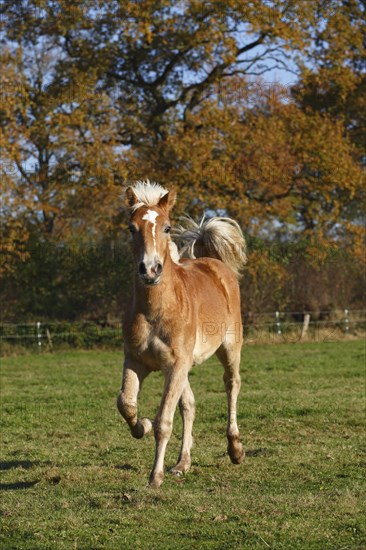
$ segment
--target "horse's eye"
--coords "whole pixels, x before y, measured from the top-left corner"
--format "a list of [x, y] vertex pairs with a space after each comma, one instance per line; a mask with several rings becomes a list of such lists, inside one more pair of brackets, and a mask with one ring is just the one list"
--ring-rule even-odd
[[168, 225], [164, 227], [164, 233], [169, 233], [171, 229], [171, 226]]
[[137, 230], [135, 225], [131, 224], [130, 224], [128, 228], [131, 234], [137, 233], [136, 232]]

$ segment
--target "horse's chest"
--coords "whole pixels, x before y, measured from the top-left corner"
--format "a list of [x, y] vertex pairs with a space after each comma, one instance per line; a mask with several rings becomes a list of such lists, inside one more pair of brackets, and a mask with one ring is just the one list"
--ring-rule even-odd
[[159, 326], [140, 319], [133, 327], [130, 335], [132, 337], [128, 343], [128, 348], [139, 361], [153, 370], [160, 370], [174, 364], [175, 360], [173, 350], [165, 338]]

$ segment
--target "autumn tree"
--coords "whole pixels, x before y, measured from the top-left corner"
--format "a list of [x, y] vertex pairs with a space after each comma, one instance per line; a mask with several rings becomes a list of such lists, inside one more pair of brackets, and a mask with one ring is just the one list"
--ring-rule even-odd
[[[160, 182], [178, 181], [184, 184], [193, 209], [222, 209], [239, 218], [248, 232], [262, 232], [275, 221], [287, 225], [287, 237], [295, 237], [296, 233], [320, 239], [335, 238], [344, 223], [353, 219], [354, 211], [363, 195], [363, 172], [354, 157], [354, 145], [344, 134], [342, 123], [320, 113], [307, 114], [287, 95], [285, 88], [268, 88], [265, 82], [257, 81], [256, 86], [249, 88], [246, 81], [237, 80], [220, 89], [221, 103], [211, 98], [200, 104], [200, 108], [189, 119], [190, 128], [186, 127], [186, 121], [176, 125], [175, 131], [158, 147], [146, 145], [136, 153], [151, 173], [156, 173]], [[236, 105], [240, 91], [240, 106]]]
[[[81, 227], [89, 222], [89, 229], [105, 227], [102, 208], [90, 223], [90, 205], [94, 202], [107, 208], [116, 197], [114, 184], [116, 175], [123, 179], [124, 174], [119, 165], [119, 156], [114, 147], [115, 121], [114, 111], [108, 96], [102, 93], [95, 96], [95, 77], [91, 73], [71, 89], [62, 86], [54, 72], [56, 52], [50, 44], [44, 42], [28, 52], [7, 50], [3, 57], [3, 82], [4, 100], [0, 120], [4, 181], [14, 212], [27, 213], [26, 222], [36, 226], [46, 237], [77, 226], [79, 233]], [[103, 140], [107, 134], [110, 142], [104, 145]]]
[[314, 39], [315, 47], [309, 55], [305, 55], [300, 67], [300, 76], [299, 81], [293, 90], [293, 94], [303, 108], [307, 108], [318, 112], [327, 113], [337, 120], [343, 120], [346, 132], [356, 146], [359, 160], [365, 164], [366, 106], [366, 45], [365, 41], [366, 27], [366, 3], [358, 0], [350, 0], [345, 2], [329, 3], [329, 14], [323, 25], [316, 29]]
[[[300, 107], [311, 117], [311, 113], [322, 114], [335, 122], [346, 137], [353, 144], [352, 156], [363, 169], [362, 179], [363, 187], [358, 187], [358, 191], [351, 200], [344, 194], [339, 197], [341, 211], [347, 215], [342, 216], [338, 228], [343, 237], [343, 243], [356, 252], [359, 258], [365, 258], [365, 235], [364, 214], [366, 207], [365, 179], [366, 149], [366, 78], [365, 74], [366, 64], [366, 44], [365, 40], [366, 24], [366, 3], [358, 0], [351, 0], [346, 2], [329, 3], [329, 14], [322, 26], [316, 30], [314, 43], [315, 47], [311, 54], [306, 56], [301, 64], [300, 78], [293, 90], [293, 95]], [[343, 168], [339, 162], [339, 172]], [[351, 172], [348, 179], [352, 180]]]
[[[8, 135], [7, 116], [4, 120], [5, 142], [13, 140], [14, 146], [8, 155], [15, 155], [21, 182], [33, 194], [37, 188], [36, 201], [42, 204], [41, 215], [45, 231], [52, 232], [56, 216], [70, 219], [72, 213], [83, 212], [79, 217], [79, 223], [90, 209], [82, 207], [89, 199], [102, 206], [115, 191], [110, 182], [135, 175], [123, 161], [126, 146], [134, 152], [149, 145], [165, 144], [177, 131], [176, 126], [183, 123], [183, 131], [191, 132], [192, 118], [216, 87], [238, 75], [258, 75], [275, 68], [296, 67], [296, 63], [302, 63], [305, 55], [317, 55], [317, 38], [335, 14], [343, 14], [338, 2], [263, 1], [248, 3], [231, 0], [227, 2], [199, 2], [192, 0], [176, 4], [170, 0], [131, 2], [76, 2], [36, 0], [25, 0], [19, 3], [3, 2], [4, 41], [10, 51], [11, 62], [22, 83], [23, 118], [16, 117], [18, 139]], [[34, 169], [34, 177], [25, 172], [32, 165]], [[95, 183], [95, 172], [100, 172], [99, 184]]]
[[[192, 0], [177, 3], [167, 0], [69, 2], [65, 0], [5, 0], [2, 4], [2, 72], [4, 96], [0, 113], [3, 197], [2, 224], [6, 242], [5, 273], [16, 270], [17, 261], [27, 257], [26, 241], [61, 245], [71, 238], [84, 241], [117, 237], [124, 220], [119, 199], [123, 182], [146, 177], [181, 187], [177, 211], [227, 213], [239, 218], [251, 239], [306, 240], [308, 249], [320, 247], [316, 243], [344, 245], [361, 257], [363, 233], [360, 219], [365, 197], [362, 190], [362, 146], [364, 76], [362, 72], [364, 3], [358, 0], [308, 0], [200, 2]], [[259, 77], [276, 68], [289, 70], [301, 77], [291, 96], [279, 88], [273, 92]], [[269, 255], [262, 252], [258, 266], [267, 260], [267, 282], [272, 268], [276, 270], [279, 297], [284, 272]], [[253, 280], [263, 281], [253, 273]]]
[[19, 3], [4, 2], [4, 14], [7, 40], [24, 45], [51, 39], [57, 47], [58, 60], [57, 71], [61, 82], [72, 88], [85, 72], [95, 71], [97, 88], [106, 90], [113, 98], [120, 115], [118, 137], [121, 143], [134, 145], [146, 139], [146, 129], [152, 129], [156, 139], [165, 137], [169, 129], [169, 123], [177, 117], [184, 118], [196, 108], [214, 84], [238, 74], [262, 74], [277, 67], [288, 68], [290, 60], [311, 47], [315, 30], [321, 19], [327, 17], [327, 7], [319, 8], [319, 1], [309, 0], [305, 3], [285, 0], [276, 3], [268, 0], [252, 3], [230, 0], [226, 2], [200, 2], [192, 0], [176, 4], [168, 0], [143, 0], [139, 2], [80, 2], [30, 0]]

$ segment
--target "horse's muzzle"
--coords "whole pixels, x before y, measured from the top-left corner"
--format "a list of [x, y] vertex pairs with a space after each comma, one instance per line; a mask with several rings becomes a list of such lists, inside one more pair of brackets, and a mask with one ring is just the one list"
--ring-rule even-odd
[[138, 269], [140, 276], [142, 280], [146, 285], [151, 286], [158, 284], [160, 281], [163, 268], [162, 264], [160, 262], [156, 262], [156, 263], [147, 267], [144, 262], [140, 262]]
[[143, 281], [145, 285], [150, 286], [154, 286], [160, 283], [160, 277], [154, 278], [155, 279], [144, 277], [142, 277], [142, 281]]

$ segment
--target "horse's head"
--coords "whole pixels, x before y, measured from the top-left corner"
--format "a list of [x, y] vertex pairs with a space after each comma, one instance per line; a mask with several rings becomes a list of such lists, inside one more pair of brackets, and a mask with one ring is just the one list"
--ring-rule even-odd
[[170, 191], [163, 196], [155, 206], [148, 206], [140, 203], [138, 196], [134, 192], [133, 188], [129, 187], [126, 191], [126, 204], [131, 210], [131, 214], [129, 228], [133, 238], [133, 249], [139, 275], [144, 284], [152, 286], [158, 284], [161, 280], [167, 255], [169, 254], [169, 244], [170, 238], [169, 234], [171, 227], [169, 217], [169, 213], [175, 202], [176, 195], [174, 191]]

